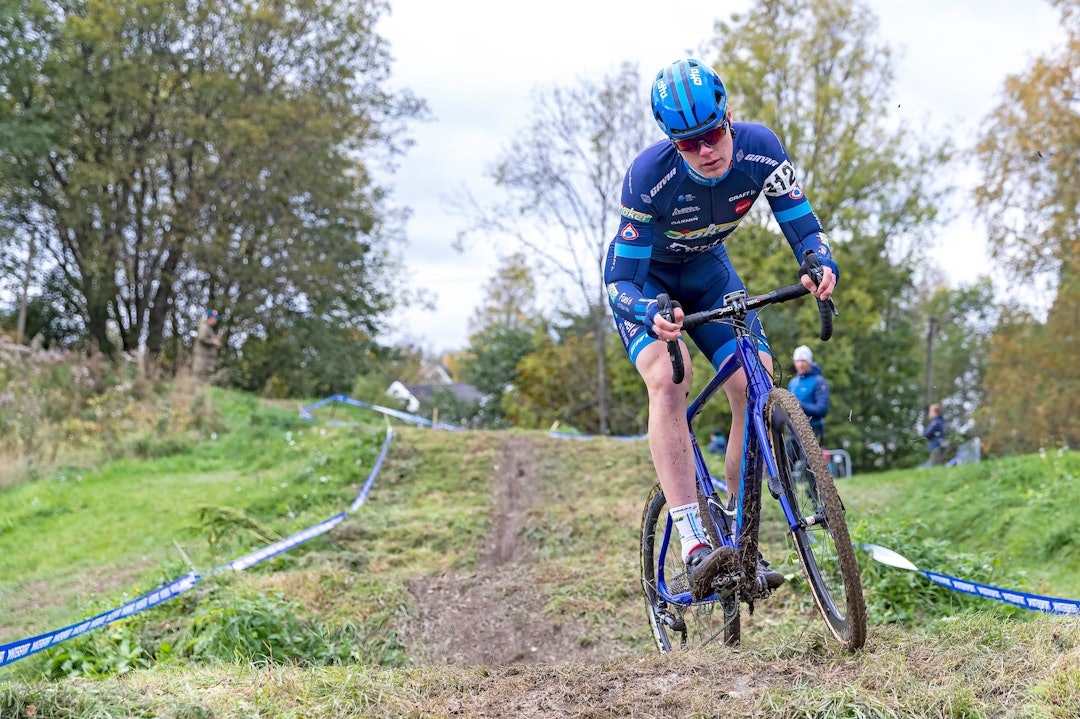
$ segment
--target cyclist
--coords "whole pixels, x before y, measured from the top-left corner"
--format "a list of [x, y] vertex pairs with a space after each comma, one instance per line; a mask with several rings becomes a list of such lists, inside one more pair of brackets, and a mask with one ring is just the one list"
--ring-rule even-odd
[[[764, 125], [733, 121], [724, 84], [712, 68], [691, 57], [659, 70], [651, 87], [652, 114], [667, 138], [645, 148], [630, 165], [623, 180], [620, 228], [609, 246], [605, 267], [605, 282], [616, 325], [629, 357], [646, 384], [649, 400], [648, 439], [653, 462], [678, 533], [694, 596], [705, 597], [731, 549], [711, 547], [698, 516], [695, 471], [686, 418], [687, 399], [692, 380], [688, 350], [680, 341], [687, 372], [682, 384], [673, 384], [665, 341], [680, 339], [683, 314], [722, 306], [725, 295], [745, 288], [730, 260], [724, 242], [763, 194], [798, 261], [808, 248], [815, 251], [825, 271], [819, 286], [814, 284], [801, 264], [800, 281], [820, 300], [831, 296], [839, 274], [826, 236], [798, 182], [793, 164], [778, 137]], [[728, 495], [734, 503], [742, 461], [747, 379], [741, 371], [724, 384], [733, 415], [725, 463]], [[734, 351], [733, 329], [721, 323], [708, 323], [687, 332], [715, 368]], [[746, 321], [759, 340], [760, 360], [771, 374], [772, 356], [755, 312]], [[680, 303], [671, 322], [660, 315], [655, 297], [664, 292]], [[759, 566], [771, 589], [783, 582], [783, 576], [762, 561]]]

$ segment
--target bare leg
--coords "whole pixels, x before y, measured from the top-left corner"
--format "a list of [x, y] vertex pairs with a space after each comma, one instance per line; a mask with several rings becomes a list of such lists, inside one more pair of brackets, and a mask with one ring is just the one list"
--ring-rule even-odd
[[692, 377], [689, 354], [684, 344], [680, 342], [687, 374], [680, 385], [672, 384], [671, 365], [664, 342], [654, 342], [641, 351], [635, 364], [646, 384], [649, 397], [649, 410], [648, 441], [655, 470], [669, 507], [676, 507], [697, 501], [693, 455], [686, 418], [687, 398]]

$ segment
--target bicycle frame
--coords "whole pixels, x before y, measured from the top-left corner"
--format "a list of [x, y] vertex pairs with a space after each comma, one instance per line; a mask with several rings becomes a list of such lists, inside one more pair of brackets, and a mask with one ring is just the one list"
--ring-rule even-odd
[[[792, 543], [816, 606], [833, 637], [855, 651], [866, 641], [866, 609], [858, 563], [845, 519], [845, 509], [808, 420], [796, 396], [775, 385], [768, 358], [761, 362], [759, 342], [745, 320], [751, 311], [811, 294], [802, 283], [750, 298], [743, 290], [726, 296], [719, 307], [682, 315], [682, 328], [685, 332], [708, 322], [727, 322], [734, 328], [734, 349], [686, 409], [687, 430], [694, 458], [700, 513], [710, 544], [725, 549], [707, 582], [694, 583], [673, 541], [674, 526], [661, 484], [652, 487], [642, 515], [641, 553], [642, 585], [656, 646], [662, 653], [674, 649], [675, 635], [681, 635], [681, 644], [706, 644], [722, 635], [726, 644], [738, 644], [741, 636], [740, 606], [745, 603], [752, 615], [755, 600], [767, 598], [785, 579], [769, 568], [758, 550], [764, 483], [782, 508]], [[709, 472], [692, 424], [715, 393], [739, 371], [745, 370], [747, 399], [736, 503], [721, 501], [720, 480]], [[666, 340], [674, 385], [684, 382], [685, 363], [680, 341]], [[821, 341], [831, 339], [836, 309], [831, 299], [818, 299]], [[663, 292], [657, 296], [658, 311], [671, 323], [679, 304]], [[811, 280], [820, 285], [823, 271], [811, 249], [804, 258]]]
[[[772, 376], [767, 372], [758, 355], [757, 342], [740, 318], [734, 321], [736, 340], [735, 352], [723, 361], [712, 378], [687, 408], [687, 421], [690, 434], [698, 485], [704, 497], [709, 497], [720, 487], [726, 493], [726, 482], [721, 481], [719, 486], [707, 467], [693, 428], [693, 421], [713, 395], [741, 368], [747, 368], [747, 401], [742, 462], [740, 472], [739, 499], [736, 506], [736, 527], [730, 538], [717, 527], [716, 536], [737, 551], [745, 522], [743, 507], [748, 492], [761, 491], [762, 464], [771, 479], [777, 477], [778, 469], [772, 453], [763, 449], [769, 445], [768, 429], [765, 425], [765, 405], [774, 386]], [[657, 568], [657, 595], [666, 602], [686, 606], [692, 604], [693, 600], [689, 591], [674, 594], [669, 591], [664, 573], [665, 567], [661, 562]], [[660, 557], [666, 551], [673, 534], [673, 523], [669, 514], [666, 522]], [[799, 520], [785, 499], [780, 500], [788, 524], [793, 528]], [[701, 521], [713, 521], [704, 515]], [[715, 596], [701, 601], [715, 601]]]

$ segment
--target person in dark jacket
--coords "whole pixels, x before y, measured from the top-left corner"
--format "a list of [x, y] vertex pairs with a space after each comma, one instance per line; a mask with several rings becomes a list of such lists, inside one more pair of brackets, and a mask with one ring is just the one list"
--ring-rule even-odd
[[945, 421], [941, 411], [940, 404], [930, 404], [928, 411], [929, 421], [921, 437], [928, 439], [929, 458], [927, 464], [931, 466], [943, 464], [945, 462], [946, 436]]
[[707, 447], [707, 451], [714, 454], [726, 454], [727, 450], [727, 442], [725, 437], [721, 430], [715, 429], [711, 432], [710, 441]]
[[818, 365], [814, 363], [811, 349], [804, 344], [795, 349], [793, 356], [796, 374], [789, 383], [788, 389], [799, 401], [802, 408], [809, 418], [811, 427], [820, 445], [824, 446], [824, 419], [830, 408], [830, 389]]

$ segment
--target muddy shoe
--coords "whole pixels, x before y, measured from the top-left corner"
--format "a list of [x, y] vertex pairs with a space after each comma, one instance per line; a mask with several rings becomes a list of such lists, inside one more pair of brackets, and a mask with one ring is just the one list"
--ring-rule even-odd
[[758, 582], [771, 591], [777, 589], [785, 582], [785, 578], [783, 574], [770, 568], [770, 563], [759, 554], [757, 565], [757, 574]]
[[687, 573], [690, 580], [691, 594], [695, 600], [703, 599], [713, 594], [713, 582], [720, 573], [729, 567], [733, 552], [730, 547], [724, 546], [714, 549], [707, 545], [700, 545], [691, 552], [686, 561]]

